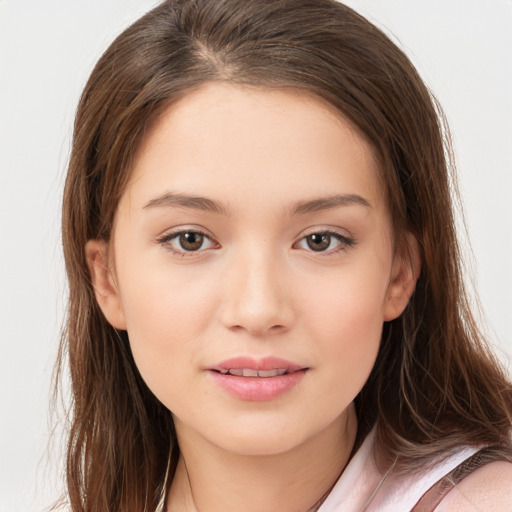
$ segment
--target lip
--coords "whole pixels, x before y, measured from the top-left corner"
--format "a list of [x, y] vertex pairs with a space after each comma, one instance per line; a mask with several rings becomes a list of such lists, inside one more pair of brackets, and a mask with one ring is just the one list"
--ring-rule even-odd
[[[275, 357], [268, 357], [261, 359], [256, 359], [249, 357], [237, 357], [223, 361], [207, 370], [216, 384], [233, 397], [247, 401], [270, 401], [276, 399], [296, 387], [305, 375], [308, 369], [287, 360]], [[268, 377], [246, 377], [221, 373], [231, 369], [271, 370], [278, 369], [288, 371], [283, 375]]]
[[245, 368], [257, 370], [262, 370], [285, 369], [290, 373], [305, 368], [301, 366], [284, 359], [276, 357], [266, 357], [261, 359], [257, 359], [245, 356], [246, 357], [240, 357], [232, 358], [224, 361], [209, 369], [216, 371], [235, 369], [241, 369]]

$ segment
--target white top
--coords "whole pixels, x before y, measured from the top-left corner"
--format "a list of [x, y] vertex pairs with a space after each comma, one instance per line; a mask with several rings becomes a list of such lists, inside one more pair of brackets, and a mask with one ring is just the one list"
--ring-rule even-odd
[[477, 451], [477, 448], [463, 448], [453, 455], [439, 463], [427, 469], [404, 475], [395, 475], [391, 473], [385, 476], [377, 469], [373, 455], [374, 430], [372, 430], [349, 463], [331, 492], [317, 512], [410, 512], [425, 492], [441, 478]]

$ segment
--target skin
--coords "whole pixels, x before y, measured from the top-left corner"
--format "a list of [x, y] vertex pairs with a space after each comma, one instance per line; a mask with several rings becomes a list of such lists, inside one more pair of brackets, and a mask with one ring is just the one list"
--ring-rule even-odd
[[501, 461], [489, 464], [479, 469], [465, 478], [465, 479], [450, 491], [436, 509], [436, 512], [487, 512], [491, 511], [502, 512], [510, 512], [512, 503], [512, 463]]
[[[352, 401], [365, 383], [377, 355], [383, 322], [399, 317], [413, 291], [419, 269], [416, 245], [411, 236], [412, 262], [395, 251], [387, 208], [372, 148], [346, 120], [318, 100], [293, 92], [243, 88], [211, 83], [171, 106], [157, 121], [142, 143], [129, 183], [118, 206], [111, 244], [91, 239], [86, 248], [97, 299], [108, 321], [118, 329], [127, 329], [136, 364], [150, 389], [173, 413], [182, 457], [168, 499], [168, 511], [306, 511], [329, 490], [349, 460], [357, 427]], [[208, 369], [229, 358], [248, 355], [256, 359], [271, 356], [283, 358], [307, 369], [296, 386], [274, 399], [255, 402], [234, 397], [217, 385]], [[203, 245], [197, 250], [185, 251], [176, 232], [204, 232]], [[183, 197], [206, 197], [218, 206], [216, 211], [199, 208]], [[317, 209], [304, 203], [340, 195], [346, 200]], [[316, 251], [308, 244], [327, 231], [333, 232], [327, 247]]]

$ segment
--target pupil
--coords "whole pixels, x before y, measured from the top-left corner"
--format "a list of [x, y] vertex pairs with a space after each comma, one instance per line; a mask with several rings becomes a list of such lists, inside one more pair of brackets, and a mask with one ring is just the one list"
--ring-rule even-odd
[[310, 249], [314, 251], [320, 251], [324, 250], [329, 247], [330, 243], [330, 234], [314, 234], [307, 237], [307, 243]]
[[202, 246], [203, 242], [203, 236], [199, 233], [189, 232], [191, 233], [184, 233], [180, 235], [180, 244], [182, 248], [188, 251], [193, 251], [197, 250]]

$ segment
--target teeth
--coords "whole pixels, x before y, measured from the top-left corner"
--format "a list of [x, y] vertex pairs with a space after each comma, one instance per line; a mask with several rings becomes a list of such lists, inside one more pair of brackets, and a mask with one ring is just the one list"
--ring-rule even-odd
[[247, 369], [221, 369], [220, 373], [225, 375], [229, 373], [230, 375], [246, 377], [274, 377], [283, 375], [287, 373], [286, 369], [257, 370], [253, 369]]
[[283, 375], [285, 374], [287, 370], [283, 369], [275, 369], [271, 370], [262, 370], [258, 371], [258, 376], [263, 377], [273, 377]]

